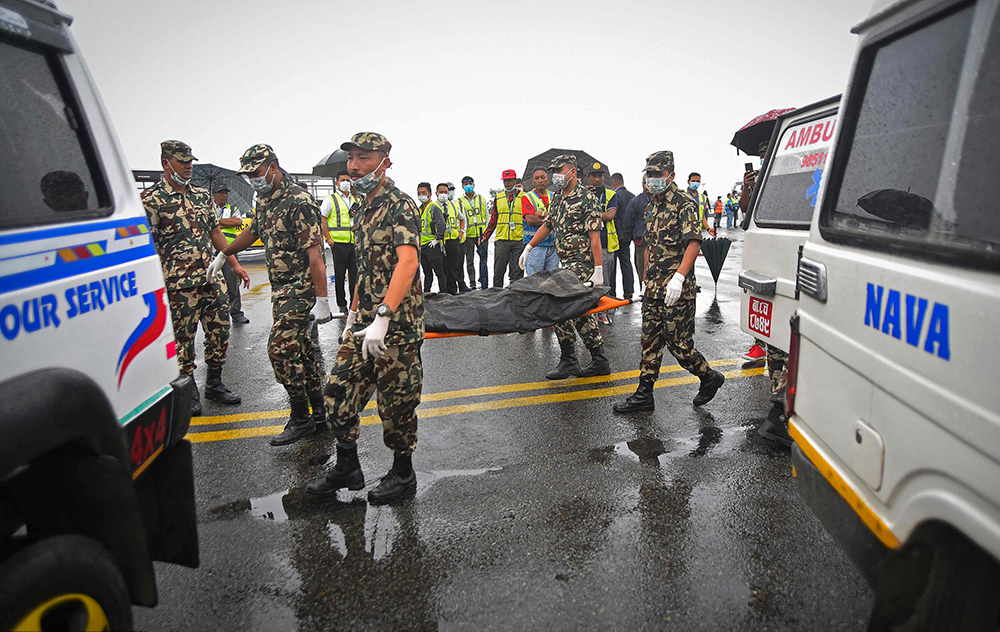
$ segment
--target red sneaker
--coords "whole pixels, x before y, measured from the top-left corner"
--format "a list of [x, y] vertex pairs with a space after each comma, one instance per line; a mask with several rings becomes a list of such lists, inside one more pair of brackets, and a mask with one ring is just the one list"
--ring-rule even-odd
[[749, 350], [749, 351], [741, 356], [742, 359], [748, 362], [754, 362], [766, 360], [766, 352], [759, 344], [755, 343]]

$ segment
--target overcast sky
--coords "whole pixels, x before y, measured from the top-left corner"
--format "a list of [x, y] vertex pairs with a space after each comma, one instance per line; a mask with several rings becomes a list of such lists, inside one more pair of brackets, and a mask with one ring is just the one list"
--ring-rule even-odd
[[61, 9], [75, 17], [73, 32], [94, 75], [133, 169], [159, 169], [159, 141], [178, 138], [190, 144], [199, 160], [235, 169], [242, 151], [258, 141], [272, 145], [286, 170], [303, 173], [357, 131], [378, 131], [393, 143], [391, 177], [411, 195], [419, 181], [454, 181], [472, 174], [481, 193], [498, 186], [503, 168], [523, 169], [527, 159], [551, 147], [582, 148], [624, 175], [628, 187], [635, 192], [646, 155], [660, 149], [674, 150], [679, 182], [698, 170], [712, 196], [725, 193], [741, 176], [746, 158], [729, 145], [735, 131], [755, 116], [773, 108], [802, 106], [843, 92], [857, 42], [849, 29], [868, 15], [870, 0], [806, 1], [799, 0], [668, 2], [617, 0], [602, 2], [451, 2], [230, 1], [56, 0]]

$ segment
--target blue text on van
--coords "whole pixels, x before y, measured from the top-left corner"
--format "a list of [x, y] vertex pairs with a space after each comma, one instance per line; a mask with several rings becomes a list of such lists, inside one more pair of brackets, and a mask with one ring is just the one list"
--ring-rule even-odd
[[[66, 307], [62, 312], [62, 318], [71, 319], [94, 310], [104, 311], [105, 307], [138, 294], [136, 275], [135, 271], [130, 271], [66, 289], [64, 294]], [[16, 303], [7, 304], [0, 308], [0, 333], [6, 340], [14, 340], [21, 332], [30, 333], [52, 326], [58, 328], [61, 322], [58, 297], [54, 294], [50, 293], [39, 297], [32, 298]]]
[[949, 306], [935, 302], [928, 313], [929, 300], [895, 290], [868, 283], [864, 324], [897, 339], [904, 340], [912, 346], [919, 347], [924, 329], [924, 321], [930, 321], [923, 339], [923, 350], [950, 362]]

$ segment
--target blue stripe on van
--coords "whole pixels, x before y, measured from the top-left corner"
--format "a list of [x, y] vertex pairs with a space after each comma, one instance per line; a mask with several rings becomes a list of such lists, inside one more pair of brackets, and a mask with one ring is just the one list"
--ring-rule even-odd
[[[7, 293], [117, 266], [157, 255], [150, 235], [150, 243], [114, 253], [105, 252], [100, 255], [66, 262], [56, 255], [54, 264], [0, 277], [0, 294]], [[0, 235], [0, 248], [6, 244], [23, 243], [61, 237], [70, 237], [100, 231], [115, 230], [121, 227], [134, 227], [143, 226], [148, 234], [148, 225], [143, 217], [132, 217], [122, 219], [92, 223], [82, 223], [15, 234]], [[82, 244], [68, 242], [56, 248], [48, 248], [39, 252], [55, 252], [63, 248], [71, 248]], [[106, 250], [109, 243], [103, 240], [98, 243]]]

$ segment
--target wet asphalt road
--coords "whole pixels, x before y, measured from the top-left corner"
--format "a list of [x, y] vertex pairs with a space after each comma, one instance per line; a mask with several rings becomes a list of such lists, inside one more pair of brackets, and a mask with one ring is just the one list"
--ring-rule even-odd
[[[613, 415], [610, 405], [634, 390], [639, 358], [640, 306], [618, 309], [612, 326], [601, 325], [614, 376], [539, 385], [560, 354], [553, 332], [425, 341], [422, 352], [425, 372], [418, 447], [413, 460], [418, 473], [418, 495], [395, 506], [369, 507], [365, 495], [392, 463], [372, 410], [365, 411], [359, 454], [369, 486], [362, 492], [340, 492], [335, 500], [307, 497], [303, 485], [324, 473], [333, 447], [328, 434], [279, 449], [266, 443], [288, 405], [265, 354], [270, 321], [269, 290], [261, 258], [245, 259], [254, 286], [244, 293], [244, 308], [252, 323], [233, 329], [225, 378], [244, 401], [238, 408], [205, 402], [205, 423], [192, 426], [202, 564], [196, 570], [157, 564], [160, 604], [156, 609], [135, 608], [136, 624], [146, 630], [214, 629], [219, 630], [576, 629], [830, 630], [863, 628], [872, 605], [872, 592], [797, 495], [788, 451], [765, 442], [754, 431], [769, 408], [766, 376], [743, 368], [738, 359], [752, 341], [739, 330], [738, 274], [743, 234], [733, 230], [734, 243], [714, 297], [712, 278], [700, 258], [696, 346], [730, 376], [714, 401], [698, 410], [690, 404], [698, 388], [667, 354], [656, 392], [656, 411], [628, 416]], [[319, 327], [328, 370], [343, 321]]]

